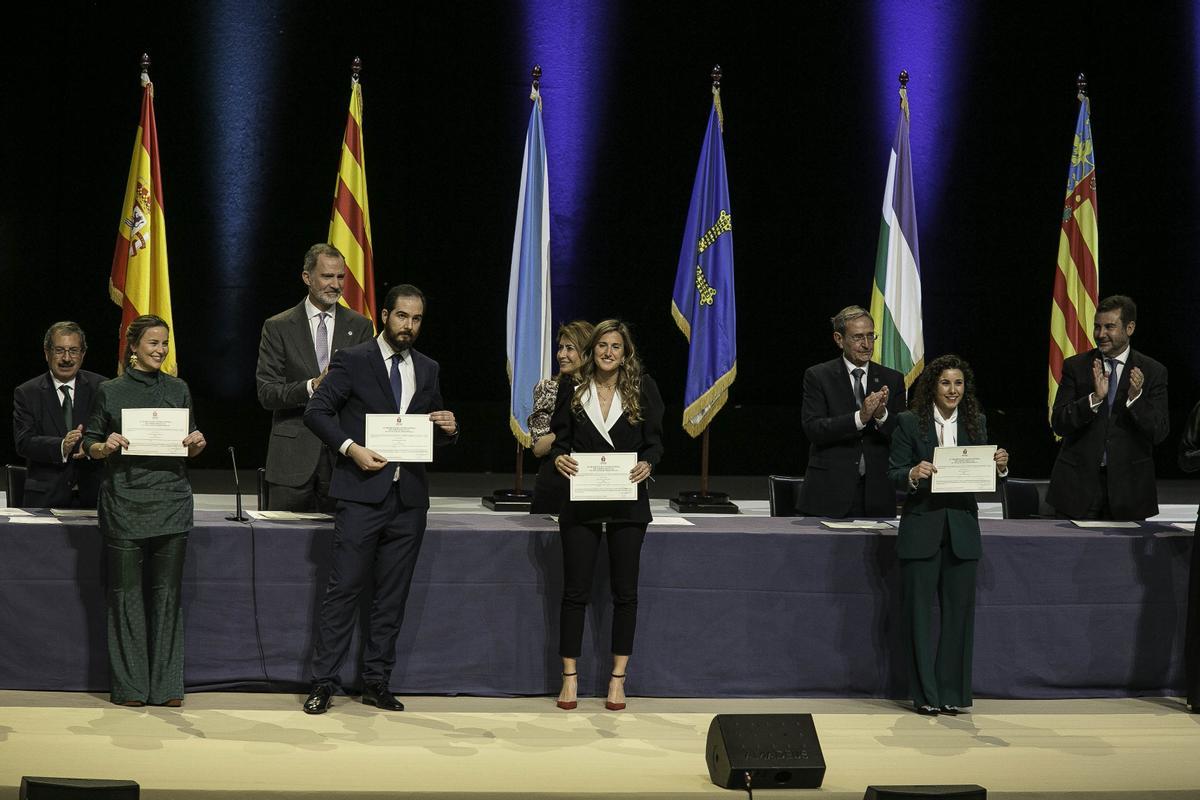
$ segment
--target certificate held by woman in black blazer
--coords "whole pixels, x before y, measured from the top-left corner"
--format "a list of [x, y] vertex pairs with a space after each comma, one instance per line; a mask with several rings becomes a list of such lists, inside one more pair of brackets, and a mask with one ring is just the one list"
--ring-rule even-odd
[[607, 539], [613, 602], [612, 643], [613, 664], [605, 706], [611, 711], [625, 708], [624, 680], [635, 631], [640, 550], [651, 515], [646, 480], [661, 457], [663, 404], [655, 382], [643, 372], [628, 326], [617, 320], [607, 320], [597, 325], [586, 347], [575, 383], [563, 382], [551, 425], [555, 440], [550, 454], [556, 469], [569, 480], [579, 469], [572, 452], [636, 452], [638, 460], [630, 473], [630, 481], [639, 485], [636, 501], [568, 501], [563, 507], [559, 522], [564, 557], [564, 590], [561, 607], [559, 652], [563, 663], [563, 685], [557, 703], [563, 710], [577, 707], [577, 659], [581, 650], [585, 610], [590, 595], [596, 555], [602, 535]]

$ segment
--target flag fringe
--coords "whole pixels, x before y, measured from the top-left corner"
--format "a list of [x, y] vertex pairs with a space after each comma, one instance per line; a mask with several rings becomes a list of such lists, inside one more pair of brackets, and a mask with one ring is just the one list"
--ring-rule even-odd
[[691, 335], [691, 328], [690, 324], [686, 318], [678, 308], [673, 299], [671, 305], [671, 313], [673, 318], [681, 332], [690, 343]]
[[683, 411], [683, 427], [688, 434], [694, 438], [700, 435], [708, 426], [717, 413], [723, 408], [728, 399], [728, 389], [734, 383], [737, 373], [737, 362], [735, 361], [730, 370], [715, 381], [713, 385]]

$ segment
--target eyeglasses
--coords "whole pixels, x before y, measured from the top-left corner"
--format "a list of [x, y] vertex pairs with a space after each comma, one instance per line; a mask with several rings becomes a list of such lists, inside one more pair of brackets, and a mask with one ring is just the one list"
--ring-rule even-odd
[[78, 347], [65, 348], [61, 347], [54, 347], [49, 350], [56, 357], [61, 357], [65, 355], [69, 355], [73, 358], [79, 357], [84, 351]]
[[876, 334], [873, 333], [869, 334], [855, 334], [847, 337], [853, 344], [872, 343], [876, 342], [880, 337]]

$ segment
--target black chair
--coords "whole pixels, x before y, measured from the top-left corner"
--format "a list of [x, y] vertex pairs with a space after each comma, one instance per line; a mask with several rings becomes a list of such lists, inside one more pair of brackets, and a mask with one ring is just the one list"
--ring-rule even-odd
[[770, 517], [796, 517], [796, 504], [799, 488], [803, 481], [803, 477], [791, 476], [769, 475], [768, 480], [768, 490]]
[[1049, 484], [1049, 480], [1036, 480], [1009, 478], [1001, 482], [1000, 493], [1004, 519], [1036, 519], [1053, 517], [1054, 513], [1046, 501]]
[[24, 490], [27, 473], [27, 467], [18, 465], [6, 464], [6, 500], [9, 508], [24, 508]]
[[268, 510], [269, 506], [269, 485], [266, 480], [265, 475], [265, 468], [258, 468], [257, 473], [257, 491], [258, 511]]

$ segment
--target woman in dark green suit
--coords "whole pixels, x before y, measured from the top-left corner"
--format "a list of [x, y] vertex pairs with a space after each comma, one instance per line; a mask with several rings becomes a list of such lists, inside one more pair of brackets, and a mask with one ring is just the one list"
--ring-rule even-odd
[[[131, 443], [122, 433], [122, 410], [142, 408], [188, 408], [190, 432], [180, 441], [190, 459], [205, 449], [205, 438], [195, 427], [189, 390], [186, 382], [160, 371], [169, 349], [168, 323], [154, 315], [142, 315], [130, 323], [126, 332], [125, 368], [119, 377], [100, 384], [83, 442], [89, 458], [107, 460], [99, 497], [99, 522], [105, 541], [108, 577], [107, 604], [107, 634], [111, 674], [111, 702], [124, 706], [162, 705], [174, 707], [182, 705], [184, 693], [181, 587], [187, 535], [193, 524], [193, 501], [185, 457], [124, 455]], [[149, 608], [144, 607], [143, 579], [148, 585]]]
[[[900, 414], [891, 441], [889, 475], [906, 494], [900, 520], [897, 553], [901, 560], [902, 598], [905, 627], [905, 653], [909, 663], [912, 702], [918, 714], [961, 713], [973, 705], [971, 686], [976, 567], [982, 552], [975, 496], [970, 492], [932, 494], [933, 452], [936, 447], [987, 444], [986, 421], [975, 395], [974, 376], [968, 364], [956, 355], [944, 355], [929, 363], [915, 387], [909, 410]], [[935, 652], [931, 621], [934, 596], [939, 601], [941, 624]], [[999, 475], [1007, 474], [1008, 454], [997, 448], [994, 459]]]

